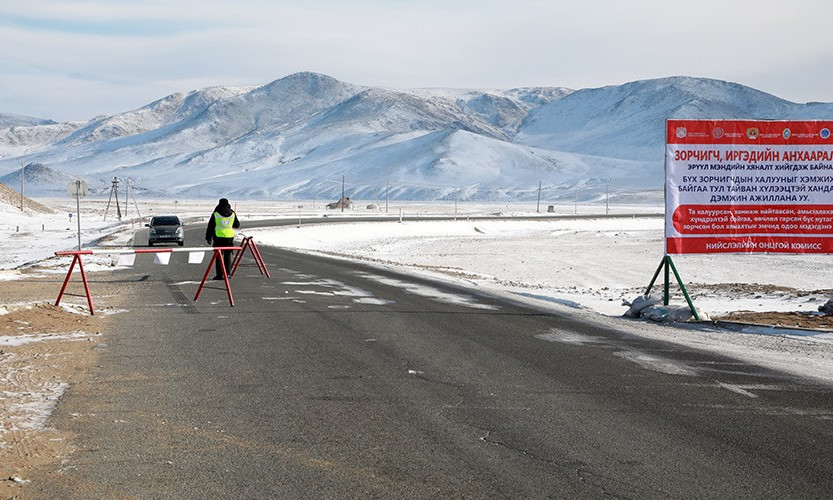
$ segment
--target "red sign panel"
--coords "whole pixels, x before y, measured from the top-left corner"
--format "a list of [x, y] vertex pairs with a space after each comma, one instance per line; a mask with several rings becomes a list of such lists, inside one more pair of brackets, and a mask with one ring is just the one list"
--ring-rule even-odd
[[679, 120], [668, 120], [666, 135], [666, 245], [668, 254], [703, 253], [833, 253], [833, 121]]

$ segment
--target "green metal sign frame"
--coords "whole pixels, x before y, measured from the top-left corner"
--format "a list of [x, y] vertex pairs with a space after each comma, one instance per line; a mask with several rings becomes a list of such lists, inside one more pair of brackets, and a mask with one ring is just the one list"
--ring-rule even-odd
[[645, 298], [649, 295], [661, 271], [664, 271], [664, 282], [663, 305], [669, 305], [670, 297], [670, 271], [672, 271], [680, 287], [695, 320], [700, 321], [699, 316], [683, 282], [670, 256], [665, 255], [659, 265], [653, 277], [644, 294]]

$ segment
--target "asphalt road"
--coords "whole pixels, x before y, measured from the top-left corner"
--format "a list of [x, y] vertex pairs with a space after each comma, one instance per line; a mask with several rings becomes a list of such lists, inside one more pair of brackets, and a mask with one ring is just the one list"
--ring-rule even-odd
[[231, 282], [236, 306], [230, 307], [221, 282], [212, 282], [195, 303], [193, 297], [204, 267], [184, 264], [185, 254], [174, 254], [170, 266], [154, 266], [140, 255], [133, 270], [116, 272], [118, 279], [136, 282], [129, 311], [119, 314], [121, 331], [110, 334], [89, 381], [72, 387], [62, 400], [50, 425], [74, 432], [77, 449], [56, 473], [31, 485], [30, 491], [46, 497], [237, 498], [593, 498], [607, 496], [630, 498], [821, 498], [833, 492], [833, 389], [734, 360], [665, 343], [644, 340], [574, 318], [532, 310], [444, 285], [363, 266], [261, 247], [272, 278], [261, 276], [248, 258]]

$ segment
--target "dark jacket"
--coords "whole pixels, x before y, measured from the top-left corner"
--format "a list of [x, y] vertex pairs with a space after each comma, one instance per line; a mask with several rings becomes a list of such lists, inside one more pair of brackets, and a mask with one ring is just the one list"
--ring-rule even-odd
[[219, 213], [221, 216], [226, 217], [234, 215], [232, 227], [236, 229], [236, 228], [240, 227], [240, 223], [235, 213], [228, 202], [223, 203], [222, 200], [215, 208], [208, 220], [205, 239], [210, 242], [214, 241], [215, 235], [215, 223], [214, 212]]

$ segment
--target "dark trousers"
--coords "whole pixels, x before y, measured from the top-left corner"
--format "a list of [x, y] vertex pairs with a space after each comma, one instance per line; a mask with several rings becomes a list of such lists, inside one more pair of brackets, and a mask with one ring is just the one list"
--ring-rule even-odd
[[[232, 250], [221, 250], [222, 260], [220, 259], [215, 260], [215, 268], [217, 276], [222, 276], [223, 274], [222, 266], [224, 266], [227, 274], [231, 272]], [[229, 247], [234, 245], [234, 238], [221, 238], [214, 235], [213, 242], [213, 247]]]

